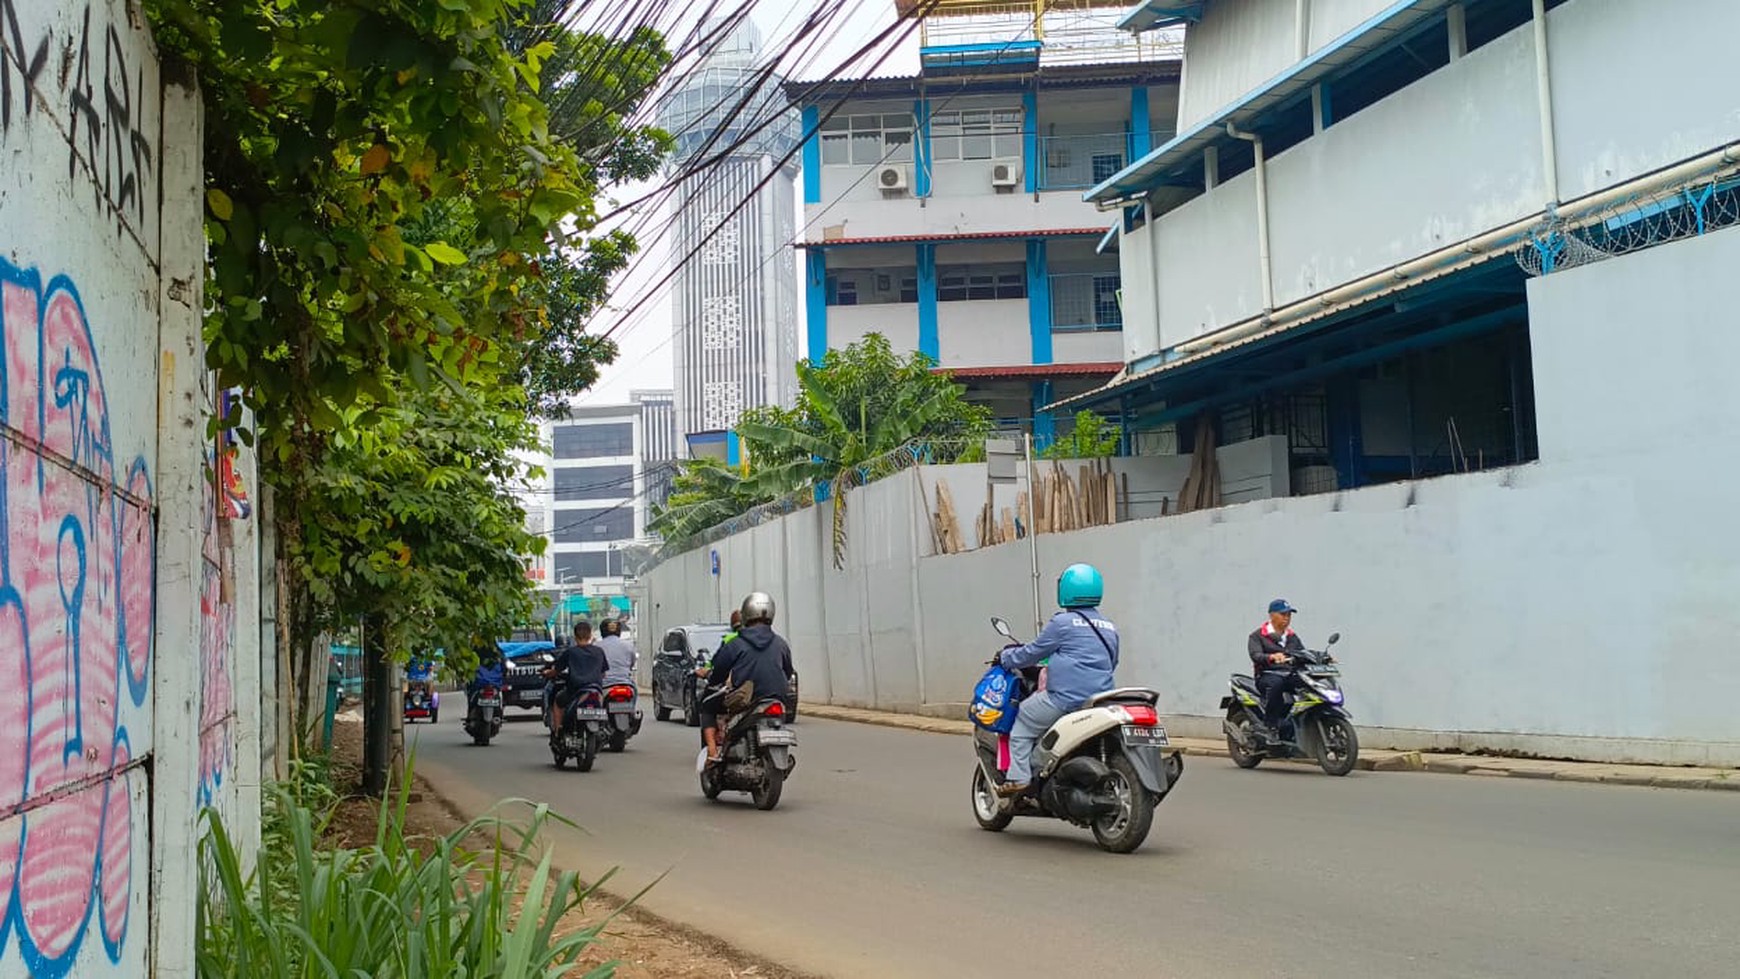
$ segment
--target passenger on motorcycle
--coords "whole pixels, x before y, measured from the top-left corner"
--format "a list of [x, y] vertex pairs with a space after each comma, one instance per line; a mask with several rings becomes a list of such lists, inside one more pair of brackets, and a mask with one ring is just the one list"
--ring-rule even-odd
[[1021, 701], [1009, 742], [1010, 758], [1005, 783], [997, 788], [1000, 795], [1019, 795], [1029, 788], [1031, 756], [1036, 741], [1061, 717], [1080, 708], [1090, 697], [1114, 688], [1113, 676], [1118, 661], [1119, 639], [1116, 626], [1101, 614], [1097, 607], [1103, 597], [1103, 580], [1098, 570], [1088, 564], [1073, 564], [1058, 579], [1057, 600], [1062, 609], [1054, 615], [1034, 641], [1022, 646], [1010, 646], [999, 653], [996, 660], [1004, 667], [1018, 670], [1031, 667], [1048, 658], [1046, 689], [1031, 694]]
[[581, 689], [601, 686], [609, 666], [604, 651], [592, 641], [592, 626], [588, 620], [579, 620], [574, 627], [574, 644], [557, 651], [554, 663], [542, 672], [551, 683], [551, 730], [562, 731], [563, 713], [573, 702]]
[[720, 722], [725, 695], [731, 690], [747, 683], [753, 684], [754, 701], [786, 697], [789, 693], [789, 676], [793, 673], [789, 645], [771, 629], [776, 609], [772, 597], [755, 591], [745, 598], [741, 606], [741, 631], [729, 642], [723, 643], [713, 658], [707, 676], [707, 686], [699, 704], [699, 721], [709, 763], [718, 761], [722, 752]]
[[620, 619], [606, 619], [601, 626], [602, 636], [597, 644], [605, 654], [607, 661], [607, 670], [604, 676], [605, 686], [616, 684], [633, 685], [637, 654], [633, 644], [622, 636], [622, 624]]
[[1283, 738], [1288, 737], [1281, 729], [1285, 716], [1284, 693], [1299, 686], [1298, 676], [1290, 667], [1291, 658], [1304, 651], [1303, 643], [1290, 627], [1293, 614], [1298, 611], [1285, 599], [1276, 599], [1269, 604], [1267, 621], [1248, 637], [1248, 653], [1253, 665], [1254, 679], [1262, 699], [1263, 721], [1268, 730], [1265, 734]]

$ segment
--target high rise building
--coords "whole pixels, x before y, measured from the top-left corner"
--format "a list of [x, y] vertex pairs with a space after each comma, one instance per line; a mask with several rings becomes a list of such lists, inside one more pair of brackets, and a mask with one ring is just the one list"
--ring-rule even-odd
[[777, 77], [756, 77], [754, 62], [761, 45], [760, 31], [747, 21], [725, 35], [663, 106], [661, 124], [676, 137], [673, 164], [678, 169], [704, 164], [705, 174], [684, 180], [676, 197], [672, 246], [679, 268], [674, 280], [674, 405], [677, 437], [687, 443], [722, 441], [744, 409], [771, 403], [788, 404], [796, 397], [795, 364], [798, 358], [795, 264], [791, 249], [795, 217], [795, 157], [788, 159], [798, 139], [798, 119], [785, 100]]

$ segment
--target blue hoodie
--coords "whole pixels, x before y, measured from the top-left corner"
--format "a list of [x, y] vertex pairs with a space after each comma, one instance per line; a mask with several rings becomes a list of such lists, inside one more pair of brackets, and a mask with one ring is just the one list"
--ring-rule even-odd
[[1116, 627], [1094, 607], [1058, 611], [1033, 642], [1001, 653], [1002, 664], [1015, 670], [1033, 666], [1049, 657], [1046, 690], [1053, 703], [1066, 712], [1075, 710], [1091, 696], [1115, 688], [1113, 676], [1118, 662], [1119, 638]]

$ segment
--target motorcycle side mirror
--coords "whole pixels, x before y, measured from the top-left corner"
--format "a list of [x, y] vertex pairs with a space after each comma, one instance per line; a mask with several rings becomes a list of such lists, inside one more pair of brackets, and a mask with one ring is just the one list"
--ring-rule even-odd
[[990, 621], [993, 628], [996, 632], [1006, 638], [1013, 639], [1013, 635], [1007, 622], [999, 617], [992, 617]]
[[1325, 645], [1332, 646], [1338, 642], [1341, 637], [1338, 632], [1330, 634]]

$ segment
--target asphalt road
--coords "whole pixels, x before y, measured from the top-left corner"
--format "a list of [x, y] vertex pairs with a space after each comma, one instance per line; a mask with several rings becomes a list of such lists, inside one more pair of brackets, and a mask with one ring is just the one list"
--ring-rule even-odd
[[536, 719], [512, 721], [487, 748], [472, 747], [454, 722], [416, 727], [419, 769], [458, 804], [476, 811], [507, 795], [545, 800], [587, 830], [555, 835], [561, 864], [591, 877], [620, 865], [611, 890], [627, 894], [666, 874], [642, 902], [657, 913], [699, 927], [799, 969], [834, 977], [1012, 977], [1117, 974], [1151, 977], [1740, 976], [1740, 793], [1664, 790], [1479, 777], [1357, 772], [1339, 780], [1293, 765], [1239, 771], [1224, 759], [1188, 757], [1183, 781], [1161, 807], [1145, 848], [1125, 857], [1101, 853], [1088, 833], [1055, 821], [1021, 819], [1000, 835], [977, 829], [969, 807], [970, 745], [968, 738], [813, 719], [797, 723], [799, 762], [777, 811], [758, 813], [743, 794], [704, 801], [694, 774], [697, 731], [649, 715], [642, 733], [622, 755], [602, 755], [592, 773], [554, 770]]

